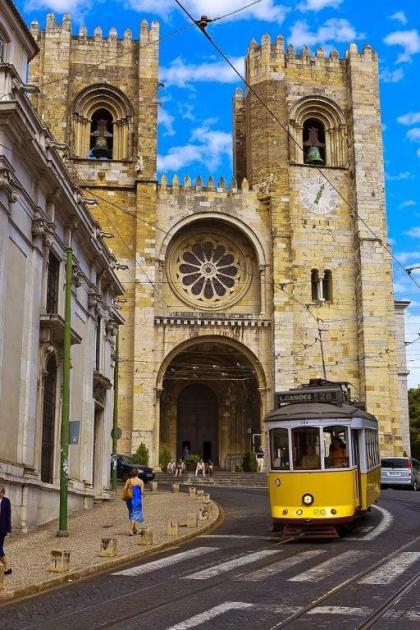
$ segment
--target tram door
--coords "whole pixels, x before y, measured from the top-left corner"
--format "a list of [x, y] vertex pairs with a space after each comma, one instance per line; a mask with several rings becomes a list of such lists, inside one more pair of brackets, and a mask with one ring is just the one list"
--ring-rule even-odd
[[352, 452], [353, 464], [357, 466], [356, 479], [355, 478], [356, 488], [356, 503], [359, 508], [361, 504], [360, 499], [361, 478], [360, 475], [360, 464], [359, 447], [358, 440], [360, 431], [351, 429], [351, 438]]

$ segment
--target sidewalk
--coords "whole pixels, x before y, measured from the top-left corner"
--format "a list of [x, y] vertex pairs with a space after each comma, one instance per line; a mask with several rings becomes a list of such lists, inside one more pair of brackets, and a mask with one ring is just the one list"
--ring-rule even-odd
[[[154, 531], [154, 544], [149, 546], [138, 546], [139, 536], [128, 536], [128, 515], [125, 503], [119, 497], [120, 491], [109, 501], [97, 505], [91, 510], [80, 511], [69, 517], [69, 538], [56, 538], [57, 520], [42, 526], [27, 534], [8, 536], [5, 543], [5, 549], [13, 570], [12, 575], [4, 577], [4, 590], [0, 592], [0, 604], [13, 599], [42, 591], [53, 586], [77, 579], [120, 564], [141, 558], [146, 554], [189, 539], [207, 530], [217, 521], [219, 514], [218, 506], [212, 502], [206, 505], [209, 515], [208, 520], [200, 521], [197, 528], [186, 528], [187, 513], [198, 512], [203, 505], [202, 497], [193, 496], [183, 493], [173, 493], [166, 491], [146, 492], [144, 503], [144, 526], [151, 526]], [[70, 561], [70, 571], [60, 574], [48, 573], [52, 549], [70, 550], [71, 554]], [[98, 557], [102, 537], [117, 538], [117, 556], [113, 558]], [[169, 520], [179, 521], [179, 537], [169, 537], [166, 530]]]

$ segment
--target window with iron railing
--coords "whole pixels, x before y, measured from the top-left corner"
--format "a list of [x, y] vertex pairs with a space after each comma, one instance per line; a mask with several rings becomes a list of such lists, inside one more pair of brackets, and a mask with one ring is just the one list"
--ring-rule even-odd
[[47, 292], [46, 309], [47, 313], [52, 314], [56, 314], [58, 310], [58, 292], [59, 284], [60, 262], [57, 257], [50, 253], [49, 260], [48, 268], [47, 285]]

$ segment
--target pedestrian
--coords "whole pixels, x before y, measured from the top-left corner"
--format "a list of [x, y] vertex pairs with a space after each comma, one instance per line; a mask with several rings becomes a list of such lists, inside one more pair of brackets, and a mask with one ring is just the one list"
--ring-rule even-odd
[[201, 458], [197, 463], [196, 467], [195, 476], [197, 477], [200, 472], [204, 478], [205, 476], [205, 465], [203, 460]]
[[257, 464], [257, 468], [258, 472], [264, 472], [264, 452], [262, 446], [260, 446], [256, 454]]
[[206, 464], [205, 471], [208, 476], [213, 476], [214, 468], [214, 467], [213, 463], [211, 459], [209, 459]]
[[184, 445], [183, 449], [182, 450], [182, 459], [185, 460], [185, 459], [190, 453], [188, 445]]
[[5, 538], [11, 531], [11, 507], [10, 500], [5, 495], [5, 490], [4, 486], [0, 485], [0, 560], [4, 566], [4, 575], [9, 575], [13, 572], [5, 555], [3, 547]]
[[181, 458], [179, 458], [175, 466], [175, 477], [180, 476], [181, 478], [184, 468], [184, 464]]
[[137, 523], [141, 523], [144, 519], [142, 510], [143, 506], [144, 483], [138, 476], [138, 472], [137, 468], [132, 468], [129, 473], [129, 476], [124, 486], [122, 496], [123, 499], [126, 503], [129, 515], [130, 529], [129, 535], [131, 536], [137, 534]]
[[172, 458], [168, 463], [167, 466], [167, 473], [169, 474], [173, 474], [175, 473], [176, 465]]

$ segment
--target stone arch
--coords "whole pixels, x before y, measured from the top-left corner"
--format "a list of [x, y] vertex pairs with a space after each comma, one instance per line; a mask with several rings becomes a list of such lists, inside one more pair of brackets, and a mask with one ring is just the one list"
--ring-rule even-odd
[[194, 214], [182, 218], [173, 225], [165, 235], [160, 248], [158, 259], [163, 262], [165, 259], [168, 247], [171, 241], [180, 230], [201, 220], [214, 220], [218, 222], [226, 223], [240, 230], [248, 239], [253, 246], [256, 254], [259, 266], [266, 267], [266, 256], [263, 245], [255, 232], [244, 222], [240, 219], [224, 213], [212, 212], [194, 212]]
[[260, 361], [253, 351], [243, 344], [235, 339], [230, 338], [222, 335], [199, 335], [199, 336], [191, 338], [179, 344], [169, 352], [163, 360], [158, 372], [156, 380], [156, 390], [161, 391], [162, 389], [164, 376], [167, 369], [174, 358], [182, 352], [198, 344], [213, 343], [218, 342], [240, 352], [252, 365], [256, 372], [258, 385], [259, 389], [266, 389], [267, 385], [267, 381], [263, 367]]
[[89, 154], [90, 140], [90, 130], [92, 118], [97, 110], [106, 110], [112, 118], [112, 132], [113, 136], [112, 159], [117, 160], [129, 159], [132, 153], [131, 140], [133, 121], [133, 112], [132, 107], [128, 99], [122, 91], [113, 86], [105, 84], [96, 84], [88, 87], [78, 94], [74, 100], [72, 108], [72, 144], [73, 154], [79, 157], [87, 158]]
[[[171, 350], [162, 362], [157, 378], [157, 418], [159, 427], [158, 444], [169, 449], [172, 457], [179, 457], [185, 444], [195, 453], [205, 458], [210, 458], [218, 465], [229, 468], [241, 464], [244, 453], [250, 450], [251, 434], [262, 433], [262, 420], [269, 405], [265, 374], [260, 362], [253, 352], [239, 341], [219, 335], [203, 335], [184, 341]], [[212, 396], [204, 396], [201, 392], [207, 389]]]
[[306, 121], [310, 119], [318, 120], [322, 125], [325, 131], [325, 140], [326, 166], [341, 167], [346, 166], [346, 125], [344, 115], [340, 107], [332, 100], [322, 96], [311, 95], [298, 100], [291, 108], [289, 117], [290, 131], [291, 135], [289, 144], [290, 150], [290, 161], [294, 163], [304, 164], [304, 154], [302, 149], [303, 143], [303, 130]]
[[[234, 312], [246, 312], [250, 314], [264, 314], [267, 308], [267, 277], [266, 254], [260, 240], [253, 230], [242, 221], [229, 215], [212, 212], [200, 212], [179, 220], [164, 237], [158, 256], [160, 280], [164, 281], [164, 303], [174, 303], [173, 296], [178, 307], [173, 310], [184, 311], [186, 307], [195, 311]], [[191, 253], [196, 248], [203, 248], [198, 260], [209, 261], [209, 267], [194, 260]], [[191, 275], [195, 263], [201, 268], [194, 268], [201, 276]], [[232, 274], [232, 278], [226, 278], [225, 273]], [[205, 247], [212, 248], [212, 252], [207, 251]]]

